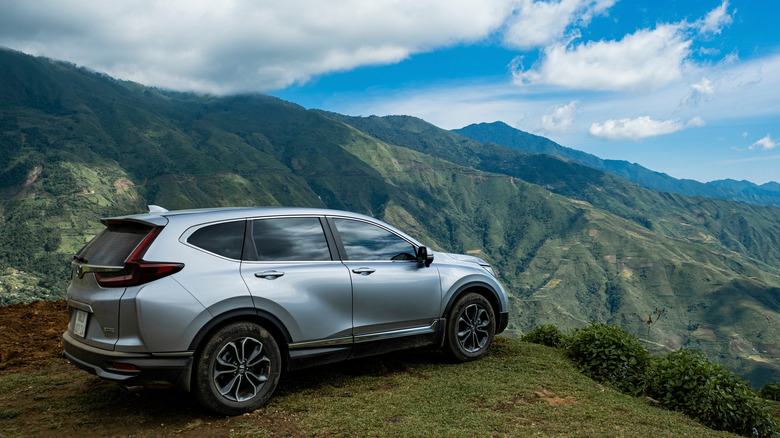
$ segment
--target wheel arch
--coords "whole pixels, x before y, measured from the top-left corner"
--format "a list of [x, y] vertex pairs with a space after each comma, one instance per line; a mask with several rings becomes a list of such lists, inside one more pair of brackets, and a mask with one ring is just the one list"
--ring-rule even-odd
[[442, 314], [442, 317], [446, 318], [454, 305], [459, 301], [461, 297], [468, 293], [476, 293], [486, 298], [490, 304], [496, 318], [498, 318], [502, 311], [498, 294], [489, 284], [482, 282], [472, 282], [459, 286], [452, 295], [445, 308]]
[[269, 331], [277, 342], [282, 354], [283, 364], [283, 368], [287, 366], [288, 362], [288, 344], [292, 341], [289, 332], [281, 321], [272, 314], [262, 310], [251, 308], [245, 308], [243, 309], [234, 309], [216, 316], [201, 328], [191, 342], [189, 348], [192, 351], [197, 351], [208, 337], [218, 329], [232, 322], [239, 321], [247, 321], [259, 324], [264, 328]]

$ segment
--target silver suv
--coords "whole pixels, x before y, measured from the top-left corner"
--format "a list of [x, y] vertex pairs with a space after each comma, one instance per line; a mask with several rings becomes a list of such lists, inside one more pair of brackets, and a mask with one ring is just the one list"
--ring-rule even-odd
[[231, 415], [255, 410], [271, 397], [282, 371], [424, 345], [436, 345], [457, 362], [476, 359], [486, 354], [495, 334], [505, 330], [508, 317], [507, 295], [488, 264], [476, 257], [431, 251], [413, 238], [387, 224], [367, 216], [342, 211], [296, 208], [240, 208], [169, 211], [152, 205], [148, 214], [101, 219], [106, 228], [75, 255], [68, 297], [70, 324], [63, 336], [64, 354], [76, 366], [129, 388], [174, 386], [193, 393], [204, 406], [218, 413]]

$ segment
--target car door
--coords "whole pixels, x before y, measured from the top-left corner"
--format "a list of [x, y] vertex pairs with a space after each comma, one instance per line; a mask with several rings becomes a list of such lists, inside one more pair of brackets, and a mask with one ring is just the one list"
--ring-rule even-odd
[[249, 220], [241, 270], [242, 277], [249, 289], [256, 308], [279, 319], [290, 333], [292, 340], [291, 349], [316, 347], [319, 341], [326, 340], [329, 347], [350, 346], [352, 342], [352, 292], [349, 272], [337, 258], [331, 255], [331, 243], [325, 234], [319, 217], [281, 217]]
[[348, 218], [331, 218], [331, 222], [336, 229], [340, 239], [343, 263], [347, 266], [352, 280], [353, 298], [353, 318], [355, 342], [363, 340], [380, 340], [384, 337], [393, 337], [406, 332], [414, 333], [414, 329], [430, 328], [441, 314], [441, 287], [437, 269], [417, 262], [414, 245], [390, 230], [373, 223]]

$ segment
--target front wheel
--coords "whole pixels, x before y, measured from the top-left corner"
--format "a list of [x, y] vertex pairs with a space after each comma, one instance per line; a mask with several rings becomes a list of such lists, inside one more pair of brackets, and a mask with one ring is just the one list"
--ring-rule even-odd
[[227, 415], [236, 415], [257, 409], [269, 399], [277, 386], [281, 372], [281, 355], [276, 341], [268, 331], [256, 324], [242, 321], [229, 324], [216, 331], [207, 341], [199, 351], [195, 359], [194, 394], [200, 403], [215, 412]]
[[447, 317], [447, 324], [444, 349], [445, 353], [453, 359], [462, 362], [478, 359], [486, 354], [493, 341], [496, 325], [495, 315], [489, 301], [484, 297], [476, 293], [468, 293], [458, 300], [452, 308]]

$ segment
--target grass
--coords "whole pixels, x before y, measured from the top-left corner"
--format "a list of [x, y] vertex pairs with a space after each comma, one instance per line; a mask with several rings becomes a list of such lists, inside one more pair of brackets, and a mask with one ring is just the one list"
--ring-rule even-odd
[[26, 387], [26, 390], [36, 396], [43, 394], [55, 387], [68, 383], [68, 379], [60, 377], [51, 377], [42, 371], [32, 374], [16, 374], [0, 378], [0, 397], [14, 390]]
[[435, 352], [421, 351], [353, 362], [343, 366], [296, 374], [284, 381], [279, 393], [259, 414], [266, 410], [296, 413], [300, 418], [298, 426], [304, 435], [389, 436], [474, 436], [481, 435], [504, 436], [683, 436], [714, 436], [718, 434], [679, 414], [655, 407], [645, 399], [629, 397], [598, 384], [580, 374], [561, 353], [553, 349], [499, 337], [489, 356], [485, 360], [463, 364], [442, 364], [442, 357]]
[[5, 430], [0, 436], [52, 436], [66, 432], [146, 436], [364, 436], [387, 437], [441, 436], [456, 437], [489, 436], [622, 437], [671, 436], [708, 437], [733, 435], [708, 429], [679, 413], [663, 410], [644, 398], [634, 398], [598, 384], [579, 373], [562, 353], [554, 349], [498, 336], [488, 356], [482, 360], [463, 364], [448, 363], [440, 353], [426, 349], [407, 351], [289, 373], [283, 379], [276, 393], [267, 405], [255, 412], [235, 417], [214, 416], [198, 406], [189, 395], [175, 391], [148, 391], [132, 394], [64, 363], [33, 374], [14, 374], [0, 377], [0, 416]]

